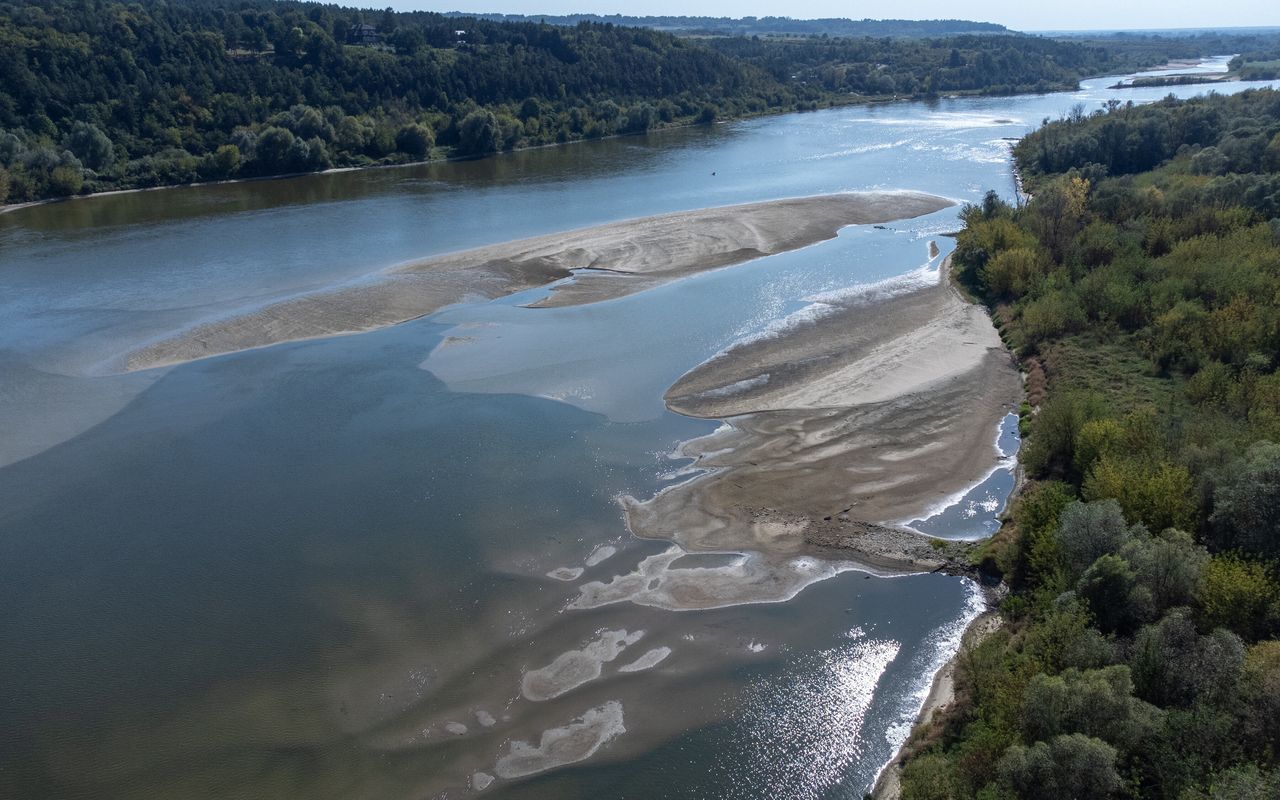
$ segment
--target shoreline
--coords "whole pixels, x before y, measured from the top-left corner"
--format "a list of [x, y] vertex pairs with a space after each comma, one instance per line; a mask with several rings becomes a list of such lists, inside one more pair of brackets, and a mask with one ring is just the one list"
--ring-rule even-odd
[[[125, 194], [271, 181], [354, 172], [415, 167], [427, 165], [479, 160], [515, 153], [577, 145], [582, 143], [656, 134], [706, 125], [718, 125], [768, 117], [808, 113], [839, 108], [859, 106], [890, 105], [897, 103], [926, 102], [930, 99], [922, 96], [877, 95], [873, 96], [838, 96], [829, 99], [829, 104], [815, 109], [782, 109], [748, 113], [716, 120], [711, 123], [696, 122], [660, 127], [637, 133], [618, 133], [596, 138], [585, 138], [564, 142], [552, 142], [475, 155], [442, 157], [392, 164], [375, 164], [335, 167], [322, 170], [143, 187], [112, 189], [100, 192], [34, 200], [8, 204], [0, 203], [0, 216], [26, 208]], [[999, 94], [987, 94], [979, 90], [964, 90], [946, 94], [947, 99], [967, 97], [1010, 97], [1033, 96], [1038, 92], [1015, 92]], [[1082, 76], [1082, 81], [1105, 76]], [[1065, 87], [1055, 91], [1072, 91]]]
[[987, 599], [987, 608], [970, 622], [963, 632], [960, 645], [955, 654], [942, 665], [933, 677], [930, 688], [907, 737], [891, 758], [881, 769], [869, 793], [872, 800], [899, 800], [901, 793], [901, 772], [913, 740], [920, 729], [929, 724], [937, 713], [946, 711], [955, 700], [955, 683], [956, 671], [961, 653], [967, 648], [973, 648], [1002, 627], [1003, 621], [995, 607], [990, 593], [984, 589]]
[[700, 272], [735, 265], [832, 239], [847, 225], [881, 223], [926, 215], [954, 205], [952, 200], [922, 193], [901, 191], [821, 195], [675, 212], [505, 242], [403, 263], [331, 288], [285, 298], [243, 313], [192, 325], [121, 354], [107, 368], [132, 372], [288, 342], [368, 331], [412, 320], [468, 298], [491, 299], [553, 284], [548, 295], [528, 305], [541, 308], [589, 304], [625, 296]]

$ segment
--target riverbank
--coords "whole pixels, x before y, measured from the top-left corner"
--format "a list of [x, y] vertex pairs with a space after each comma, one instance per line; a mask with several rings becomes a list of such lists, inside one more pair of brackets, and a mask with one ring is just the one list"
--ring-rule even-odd
[[965, 300], [947, 279], [948, 262], [937, 272], [925, 270], [910, 277], [917, 285], [894, 283], [825, 297], [779, 332], [735, 346], [681, 377], [664, 395], [669, 409], [689, 416], [727, 420], [711, 435], [684, 443], [679, 452], [707, 472], [643, 502], [628, 497], [622, 500], [630, 529], [640, 537], [671, 540], [690, 551], [756, 551], [775, 556], [836, 553], [879, 568], [901, 571], [969, 571], [965, 544], [932, 540], [907, 528], [908, 521], [926, 517], [990, 473], [1000, 460], [993, 434], [1021, 397], [1020, 376], [984, 309]]
[[586, 304], [624, 296], [699, 272], [792, 250], [829, 239], [847, 225], [880, 223], [926, 215], [954, 204], [948, 199], [916, 192], [870, 192], [795, 198], [666, 214], [508, 242], [410, 262], [345, 285], [280, 301], [249, 312], [199, 325], [129, 352], [116, 366], [124, 371], [135, 371], [286, 342], [366, 331], [411, 320], [468, 298], [493, 298], [554, 283], [550, 295], [531, 305], [543, 307]]
[[925, 735], [929, 724], [937, 713], [946, 711], [955, 700], [958, 662], [964, 652], [975, 647], [1002, 626], [1003, 620], [995, 610], [990, 608], [970, 623], [963, 633], [959, 650], [935, 674], [928, 694], [918, 714], [911, 734], [881, 771], [871, 792], [872, 800], [898, 800], [901, 795], [901, 770], [910, 753], [913, 741], [918, 735]]
[[[619, 133], [606, 136], [530, 145], [479, 155], [446, 155], [414, 161], [344, 166], [319, 170], [208, 181], [189, 182], [154, 186], [123, 188], [7, 204], [0, 203], [0, 216], [25, 208], [127, 194], [291, 179], [317, 175], [328, 175], [359, 171], [398, 169], [453, 162], [470, 161], [515, 153], [576, 145], [596, 141], [656, 134], [709, 124], [719, 124], [853, 106], [869, 106], [916, 102], [929, 98], [922, 96], [892, 95], [836, 95], [827, 99], [826, 104], [813, 108], [776, 108], [739, 114], [712, 122], [693, 122], [656, 127], [640, 133]], [[1035, 92], [992, 94], [981, 90], [949, 91], [946, 98], [1005, 96], [1014, 97]], [[1069, 87], [1058, 87], [1063, 92]]]

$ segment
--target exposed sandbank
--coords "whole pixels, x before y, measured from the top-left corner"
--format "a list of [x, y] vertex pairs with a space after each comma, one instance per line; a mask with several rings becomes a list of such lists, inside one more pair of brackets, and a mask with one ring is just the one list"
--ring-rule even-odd
[[948, 546], [939, 548], [902, 525], [988, 475], [1000, 460], [991, 435], [1020, 396], [1019, 374], [984, 310], [960, 298], [944, 275], [939, 281], [896, 295], [875, 292], [824, 298], [825, 312], [778, 335], [744, 343], [697, 367], [674, 384], [664, 398], [671, 409], [692, 416], [729, 420], [712, 435], [686, 442], [679, 451], [710, 471], [643, 502], [623, 498], [630, 529], [641, 537], [673, 540], [688, 551], [754, 551], [777, 556], [837, 548], [872, 566], [905, 570], [932, 570], [949, 566]]
[[639, 641], [644, 635], [644, 631], [602, 631], [598, 638], [579, 649], [571, 650], [560, 655], [549, 665], [526, 672], [522, 679], [521, 692], [525, 698], [537, 702], [553, 699], [584, 684], [601, 677], [604, 664], [614, 661], [625, 649]]
[[518, 740], [511, 743], [509, 753], [498, 760], [494, 772], [500, 777], [509, 779], [523, 777], [590, 758], [604, 744], [626, 731], [621, 703], [610, 701], [601, 706], [589, 709], [582, 716], [562, 727], [544, 731], [538, 745]]
[[834, 237], [842, 226], [885, 222], [924, 215], [952, 205], [950, 200], [917, 192], [873, 192], [796, 198], [659, 215], [488, 246], [404, 264], [335, 288], [290, 298], [240, 315], [206, 323], [138, 349], [124, 356], [124, 370], [145, 369], [285, 342], [364, 331], [408, 321], [469, 297], [494, 298], [572, 277], [532, 306], [560, 306], [590, 303], [623, 296], [692, 274], [795, 249]]

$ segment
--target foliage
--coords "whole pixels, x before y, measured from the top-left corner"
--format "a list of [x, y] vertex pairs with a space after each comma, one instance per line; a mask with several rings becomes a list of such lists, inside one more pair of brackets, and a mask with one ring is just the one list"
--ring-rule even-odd
[[1214, 543], [1223, 548], [1243, 548], [1271, 558], [1280, 557], [1280, 446], [1270, 442], [1258, 442], [1252, 446], [1242, 458], [1232, 462], [1218, 479], [1214, 496], [1214, 510], [1210, 518]]
[[1157, 708], [1134, 697], [1130, 669], [1122, 664], [1101, 669], [1082, 671], [1069, 669], [1056, 676], [1040, 674], [1033, 678], [1026, 692], [1024, 734], [1026, 741], [1046, 741], [1058, 735], [1070, 733], [1081, 733], [1104, 741], [1125, 752], [1133, 750], [1159, 723], [1160, 714]]
[[1255, 641], [1272, 634], [1280, 634], [1280, 584], [1275, 581], [1267, 567], [1260, 563], [1242, 559], [1232, 554], [1222, 554], [1212, 558], [1204, 569], [1198, 593], [1199, 605], [1204, 626], [1210, 628], [1222, 627], [1234, 631], [1247, 640]]
[[[1011, 34], [974, 35], [997, 27], [951, 20], [928, 22], [664, 19], [657, 30], [617, 23], [646, 24], [639, 18], [575, 16], [556, 26], [540, 18], [375, 11], [291, 0], [136, 0], [0, 0], [0, 168], [10, 175], [0, 200], [21, 201], [83, 192], [409, 161], [451, 155], [470, 156], [528, 146], [556, 143], [886, 96], [928, 96], [945, 90], [997, 93], [1074, 87], [1081, 76], [1130, 69], [1204, 51], [1211, 41], [1136, 39], [1084, 43]], [[678, 38], [669, 32], [699, 27], [735, 36]], [[783, 38], [745, 36], [774, 29], [825, 35]]]
[[1157, 623], [1146, 626], [1135, 636], [1130, 663], [1137, 695], [1159, 706], [1190, 706], [1197, 702], [1230, 699], [1243, 665], [1244, 648], [1238, 636], [1223, 629], [1217, 629], [1206, 635], [1200, 634], [1186, 609], [1179, 609], [1167, 615]]
[[1058, 530], [1058, 538], [1068, 579], [1075, 580], [1100, 557], [1119, 552], [1133, 537], [1146, 537], [1146, 531], [1128, 525], [1118, 503], [1113, 498], [1089, 503], [1074, 502], [1063, 509]]
[[[922, 755], [951, 797], [1123, 796], [1167, 800], [1274, 797], [1280, 751], [1280, 611], [1280, 444], [1280, 214], [1280, 162], [1270, 150], [1280, 132], [1280, 92], [1263, 91], [1075, 113], [1028, 136], [1015, 151], [1035, 197], [1019, 209], [990, 198], [966, 209], [954, 257], [959, 279], [991, 307], [1003, 334], [1047, 388], [1031, 417], [1021, 459], [1032, 482], [1014, 504], [1002, 538], [1012, 596], [1003, 602], [1009, 629], [960, 661], [958, 706]], [[975, 753], [1000, 766], [995, 782], [972, 769]], [[902, 775], [908, 791], [916, 774], [909, 767]], [[1099, 783], [1072, 783], [1083, 773]], [[1053, 747], [1073, 736], [1071, 748]]]
[[1119, 788], [1120, 782], [1116, 769], [1116, 749], [1099, 740], [1079, 733], [1055, 737], [1047, 742], [1037, 742], [1029, 747], [1019, 745], [1009, 748], [998, 767], [1001, 781], [1015, 797], [1030, 800], [1076, 800], [1083, 797], [1104, 798]]

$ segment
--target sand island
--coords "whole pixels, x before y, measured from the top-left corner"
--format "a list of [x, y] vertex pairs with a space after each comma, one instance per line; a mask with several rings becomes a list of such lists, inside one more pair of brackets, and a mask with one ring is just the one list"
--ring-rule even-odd
[[948, 568], [948, 559], [932, 547], [928, 539], [905, 528], [905, 521], [925, 516], [992, 472], [1000, 458], [994, 442], [1000, 419], [1015, 408], [1021, 393], [1020, 376], [984, 309], [963, 299], [948, 280], [946, 263], [920, 286], [896, 294], [868, 289], [823, 298], [821, 310], [777, 334], [737, 345], [684, 375], [664, 395], [669, 408], [685, 415], [728, 420], [716, 433], [684, 443], [679, 453], [708, 471], [644, 502], [623, 498], [630, 529], [640, 537], [670, 539], [689, 551], [752, 551], [784, 557], [830, 549], [855, 553], [860, 560], [882, 569], [915, 571]]
[[881, 223], [930, 214], [954, 204], [945, 198], [915, 192], [872, 192], [823, 195], [679, 212], [624, 221], [482, 247], [398, 265], [347, 284], [282, 300], [248, 312], [202, 324], [138, 348], [122, 359], [126, 372], [168, 365], [285, 342], [366, 331], [411, 320], [468, 298], [494, 298], [564, 280], [535, 306], [581, 305], [624, 296], [702, 271], [724, 267], [799, 248], [835, 237], [842, 226]]

